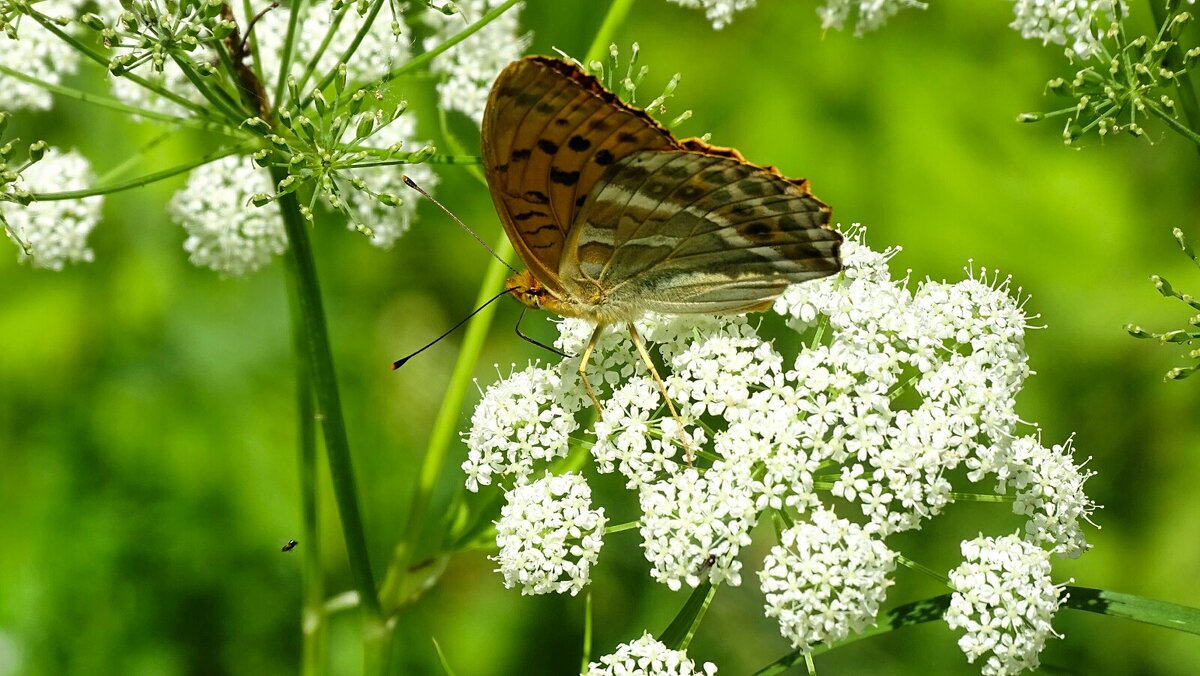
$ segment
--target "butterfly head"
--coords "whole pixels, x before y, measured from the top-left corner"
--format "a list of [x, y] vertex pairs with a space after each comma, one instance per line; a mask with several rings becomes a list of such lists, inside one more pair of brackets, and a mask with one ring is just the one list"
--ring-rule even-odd
[[557, 299], [536, 279], [530, 271], [526, 270], [511, 277], [506, 281], [506, 286], [510, 294], [526, 306], [536, 309], [547, 309], [556, 304]]

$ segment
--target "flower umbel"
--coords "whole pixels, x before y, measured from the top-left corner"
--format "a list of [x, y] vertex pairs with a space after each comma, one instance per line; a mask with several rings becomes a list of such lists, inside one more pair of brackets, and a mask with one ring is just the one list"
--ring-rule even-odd
[[583, 476], [572, 474], [547, 476], [508, 491], [497, 529], [496, 541], [500, 551], [493, 557], [505, 579], [505, 587], [521, 586], [522, 594], [567, 593], [576, 594], [588, 583], [591, 569], [599, 555], [606, 520], [603, 509], [591, 510], [591, 490]]
[[709, 676], [717, 672], [716, 666], [711, 663], [705, 663], [698, 668], [694, 661], [688, 658], [685, 651], [672, 650], [647, 633], [635, 641], [619, 645], [615, 651], [589, 664], [584, 676], [619, 676], [636, 674], [650, 676], [698, 676], [702, 674]]
[[[1156, 339], [1164, 344], [1179, 344], [1191, 346], [1200, 338], [1200, 314], [1192, 316], [1188, 321], [1188, 328], [1159, 332], [1152, 332], [1132, 324], [1125, 327], [1128, 333], [1136, 338], [1147, 338]], [[1200, 300], [1190, 294], [1177, 291], [1167, 280], [1158, 275], [1152, 275], [1151, 280], [1157, 290], [1162, 296], [1175, 299], [1187, 306], [1189, 312], [1200, 312]], [[1200, 349], [1191, 349], [1187, 356], [1193, 363], [1171, 369], [1165, 376], [1170, 380], [1178, 380], [1188, 377], [1200, 369]], [[1186, 239], [1181, 229], [1175, 227], [1173, 234], [1184, 254], [1200, 269], [1200, 260]]]
[[[551, 366], [533, 366], [489, 387], [473, 418], [466, 469], [468, 489], [499, 480], [519, 485], [567, 455], [569, 437], [594, 434], [591, 450], [599, 473], [619, 472], [640, 500], [639, 532], [652, 577], [671, 588], [741, 583], [741, 556], [764, 514], [785, 526], [760, 575], [769, 615], [778, 619], [783, 634], [801, 651], [869, 627], [883, 602], [897, 558], [884, 542], [897, 532], [922, 528], [964, 490], [1011, 497], [1014, 511], [1026, 519], [1025, 542], [1074, 557], [1088, 548], [1081, 527], [1096, 507], [1082, 490], [1087, 474], [1070, 457], [1070, 444], [1047, 449], [1022, 431], [1015, 400], [1029, 372], [1023, 339], [1030, 320], [1005, 277], [972, 267], [960, 282], [892, 280], [887, 263], [896, 250], [876, 252], [864, 245], [861, 229], [851, 228], [842, 249], [843, 273], [788, 288], [775, 303], [775, 324], [783, 323], [792, 339], [766, 340], [760, 333], [768, 318], [649, 315], [638, 324], [685, 426], [681, 430], [641, 360], [619, 332], [604, 333], [597, 342], [587, 374], [603, 403], [602, 417], [589, 428], [576, 356]], [[580, 355], [592, 330], [582, 319], [564, 319], [556, 346], [566, 354]], [[684, 437], [695, 460], [683, 466]]]
[[[10, 187], [0, 186], [8, 196], [0, 192], [0, 220], [7, 234], [21, 248], [20, 259], [40, 268], [61, 270], [66, 263], [92, 262], [94, 253], [87, 247], [87, 237], [99, 221], [102, 197], [94, 196], [77, 199], [49, 200], [28, 202], [31, 193], [63, 192], [88, 188], [94, 180], [88, 161], [75, 150], [64, 152], [36, 143], [30, 152], [32, 161], [24, 166]], [[8, 165], [9, 158], [1, 157], [0, 165]]]
[[[1170, 127], [1179, 129], [1173, 89], [1177, 78], [1185, 74], [1200, 56], [1200, 48], [1192, 48], [1182, 55], [1182, 64], [1172, 57], [1178, 46], [1177, 38], [1193, 15], [1176, 7], [1153, 36], [1141, 35], [1131, 39], [1128, 35], [1122, 4], [1105, 0], [1096, 2], [1018, 3], [1018, 19], [1013, 24], [1025, 37], [1039, 38], [1046, 42], [1072, 43], [1065, 55], [1073, 61], [1082, 61], [1082, 66], [1071, 79], [1055, 78], [1047, 83], [1048, 92], [1076, 100], [1071, 107], [1047, 113], [1027, 113], [1019, 117], [1019, 121], [1030, 122], [1056, 117], [1066, 117], [1063, 141], [1070, 146], [1083, 136], [1094, 133], [1102, 138], [1125, 132], [1137, 137], [1146, 135], [1141, 121], [1147, 114], [1161, 119]], [[1056, 17], [1052, 21], [1032, 10], [1038, 7]]]
[[950, 585], [956, 590], [944, 618], [951, 629], [964, 629], [966, 633], [957, 641], [970, 663], [986, 656], [980, 672], [986, 676], [1001, 676], [1038, 667], [1040, 653], [1048, 637], [1057, 636], [1050, 622], [1065, 598], [1063, 590], [1051, 581], [1048, 552], [1013, 535], [996, 538], [981, 537], [962, 543], [963, 564], [949, 572]]

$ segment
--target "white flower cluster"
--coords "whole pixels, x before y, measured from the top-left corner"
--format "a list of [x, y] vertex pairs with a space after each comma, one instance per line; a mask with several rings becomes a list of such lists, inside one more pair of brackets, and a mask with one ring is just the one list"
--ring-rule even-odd
[[950, 584], [956, 590], [944, 618], [952, 629], [964, 629], [966, 633], [957, 641], [970, 663], [986, 655], [981, 671], [986, 676], [1002, 676], [1036, 668], [1039, 663], [1039, 655], [1048, 637], [1057, 636], [1051, 625], [1051, 620], [1065, 598], [1063, 590], [1051, 581], [1049, 554], [1038, 546], [1024, 541], [1015, 535], [996, 538], [981, 537], [962, 543], [963, 563], [949, 573]]
[[723, 463], [719, 461], [702, 473], [691, 467], [662, 481], [643, 485], [639, 497], [643, 515], [640, 528], [646, 557], [652, 565], [650, 576], [674, 590], [680, 589], [683, 583], [696, 588], [703, 581], [719, 584], [725, 582], [737, 587], [741, 582], [741, 563], [737, 558], [739, 551], [751, 542], [750, 533], [758, 518], [753, 497], [746, 488], [751, 482], [751, 466], [747, 463]]
[[[4, 31], [0, 31], [0, 66], [16, 71], [53, 85], [61, 84], [63, 76], [77, 71], [80, 53], [28, 15], [17, 19], [16, 40], [11, 39]], [[0, 73], [0, 92], [4, 92], [3, 107], [7, 110], [29, 109], [44, 110], [51, 108], [51, 93], [34, 84]], [[77, 3], [67, 0], [45, 0], [33, 4], [33, 9], [53, 19], [76, 16]]]
[[720, 30], [731, 22], [735, 13], [755, 6], [757, 0], [669, 0], [674, 3], [689, 8], [703, 9], [707, 19], [712, 23], [714, 30]]
[[575, 474], [565, 474], [557, 476], [546, 476], [534, 482], [518, 486], [508, 492], [497, 526], [497, 544], [500, 551], [492, 559], [498, 563], [507, 587], [521, 586], [522, 594], [577, 593], [588, 583], [590, 570], [599, 556], [606, 521], [603, 509], [592, 510], [591, 505], [591, 490], [583, 476]]
[[[432, 71], [443, 79], [437, 86], [442, 108], [462, 112], [480, 125], [491, 85], [504, 67], [522, 56], [529, 42], [528, 36], [519, 34], [518, 14], [524, 3], [518, 3], [474, 34], [454, 46], [433, 61]], [[424, 20], [434, 31], [424, 42], [425, 50], [431, 50], [463, 30], [490, 10], [502, 4], [502, 0], [463, 0], [456, 3], [461, 12], [448, 15], [433, 9], [427, 10]]]
[[1103, 33], [1103, 27], [1115, 21], [1115, 12], [1119, 5], [1123, 7], [1121, 0], [1015, 0], [1014, 5], [1014, 19], [1010, 26], [1021, 33], [1024, 38], [1042, 40], [1043, 44], [1053, 43], [1063, 45], [1069, 44], [1072, 51], [1081, 58], [1087, 58], [1094, 54]]
[[240, 276], [259, 269], [287, 248], [286, 233], [277, 203], [272, 202], [262, 207], [247, 205], [253, 194], [273, 191], [268, 174], [245, 157], [228, 156], [193, 170], [184, 188], [174, 194], [168, 206], [169, 215], [189, 233], [183, 246], [193, 264], [211, 269], [223, 275]]
[[[87, 198], [31, 202], [28, 206], [0, 200], [0, 215], [7, 221], [11, 236], [21, 248], [20, 260], [27, 260], [35, 267], [61, 271], [65, 263], [89, 262], [93, 260], [93, 252], [87, 247], [87, 237], [101, 218], [102, 196], [92, 196]], [[24, 170], [15, 184], [16, 188], [29, 193], [51, 193], [85, 189], [92, 186], [94, 179], [88, 161], [75, 150], [63, 152], [51, 147], [41, 159]], [[28, 247], [30, 254], [26, 255], [24, 247]]]
[[698, 668], [693, 660], [689, 659], [685, 651], [672, 650], [646, 633], [639, 639], [630, 643], [619, 645], [615, 651], [589, 664], [584, 676], [698, 676], [702, 674], [709, 676], [717, 672], [716, 666], [711, 663], [705, 663]]
[[570, 434], [578, 428], [574, 415], [580, 405], [578, 401], [572, 406], [561, 404], [561, 376], [555, 369], [532, 366], [488, 387], [473, 415], [471, 431], [467, 439], [468, 458], [461, 466], [467, 476], [466, 487], [475, 492], [480, 485], [490, 485], [495, 475], [511, 476], [519, 481], [527, 479], [534, 471], [534, 462], [548, 462], [566, 456]]
[[842, 30], [852, 12], [857, 11], [855, 34], [859, 36], [879, 28], [890, 18], [902, 10], [910, 8], [925, 9], [927, 4], [916, 0], [826, 0], [825, 4], [818, 8], [817, 12], [822, 24], [822, 29], [831, 29]]
[[[639, 497], [641, 542], [653, 578], [673, 589], [710, 583], [741, 584], [742, 554], [759, 519], [769, 510], [795, 526], [769, 558], [760, 581], [769, 597], [768, 611], [798, 647], [836, 639], [868, 625], [880, 606], [894, 561], [883, 541], [893, 534], [922, 527], [964, 489], [1012, 496], [1016, 513], [1026, 518], [1025, 541], [1073, 557], [1088, 548], [1081, 527], [1096, 507], [1081, 490], [1089, 475], [1071, 460], [1069, 444], [1046, 449], [1032, 437], [1020, 437], [1015, 398], [1029, 373], [1023, 338], [1029, 320], [1006, 280], [983, 269], [956, 283], [892, 280], [887, 264], [896, 251], [875, 252], [863, 244], [861, 230], [851, 229], [842, 248], [842, 274], [789, 287], [773, 306], [793, 335], [774, 343], [759, 336], [756, 324], [773, 321], [743, 317], [648, 316], [636, 325], [656, 358], [668, 393], [681, 415], [683, 430], [667, 410], [661, 392], [622, 331], [605, 332], [597, 344], [587, 374], [603, 404], [591, 452], [600, 473], [618, 472]], [[465, 469], [471, 490], [507, 474], [518, 484], [567, 454], [569, 438], [580, 426], [575, 414], [590, 409], [577, 376], [578, 356], [551, 366], [531, 366], [489, 387], [473, 418]], [[593, 328], [580, 319], [561, 320], [557, 347], [568, 354], [580, 355]]]
[[892, 581], [890, 577], [895, 567], [896, 555], [880, 541], [871, 537], [863, 528], [824, 509], [817, 509], [809, 522], [801, 522], [782, 532], [780, 544], [772, 548], [760, 573], [761, 587], [766, 599], [766, 615], [778, 619], [783, 634], [797, 650], [807, 652], [819, 643], [833, 643], [843, 640], [852, 632], [859, 632], [871, 625]]

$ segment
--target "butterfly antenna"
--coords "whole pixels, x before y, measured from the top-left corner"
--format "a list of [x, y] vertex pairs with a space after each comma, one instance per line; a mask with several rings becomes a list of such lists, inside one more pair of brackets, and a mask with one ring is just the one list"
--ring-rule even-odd
[[460, 219], [446, 207], [419, 186], [411, 179], [406, 175], [401, 178], [407, 186], [415, 190], [442, 210], [468, 233], [494, 257], [507, 267], [511, 271], [516, 275], [518, 271], [501, 258], [485, 241]]
[[567, 354], [549, 345], [545, 344], [522, 332], [520, 326], [528, 307], [523, 307], [515, 327], [516, 334], [522, 339], [532, 344], [549, 351], [565, 359], [570, 357]]
[[479, 312], [498, 299], [510, 293], [510, 289], [506, 289], [497, 294], [477, 308], [445, 332], [429, 343], [416, 351], [404, 357], [393, 362], [392, 366], [392, 370], [396, 370], [405, 365], [409, 360], [437, 343], [459, 328]]

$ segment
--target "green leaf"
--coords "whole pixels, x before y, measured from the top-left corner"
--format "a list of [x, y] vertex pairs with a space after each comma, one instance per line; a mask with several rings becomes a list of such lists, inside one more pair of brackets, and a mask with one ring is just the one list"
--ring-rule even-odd
[[715, 594], [717, 588], [711, 584], [707, 583], [695, 588], [688, 600], [672, 622], [657, 639], [670, 648], [677, 650], [685, 650], [696, 630]]

